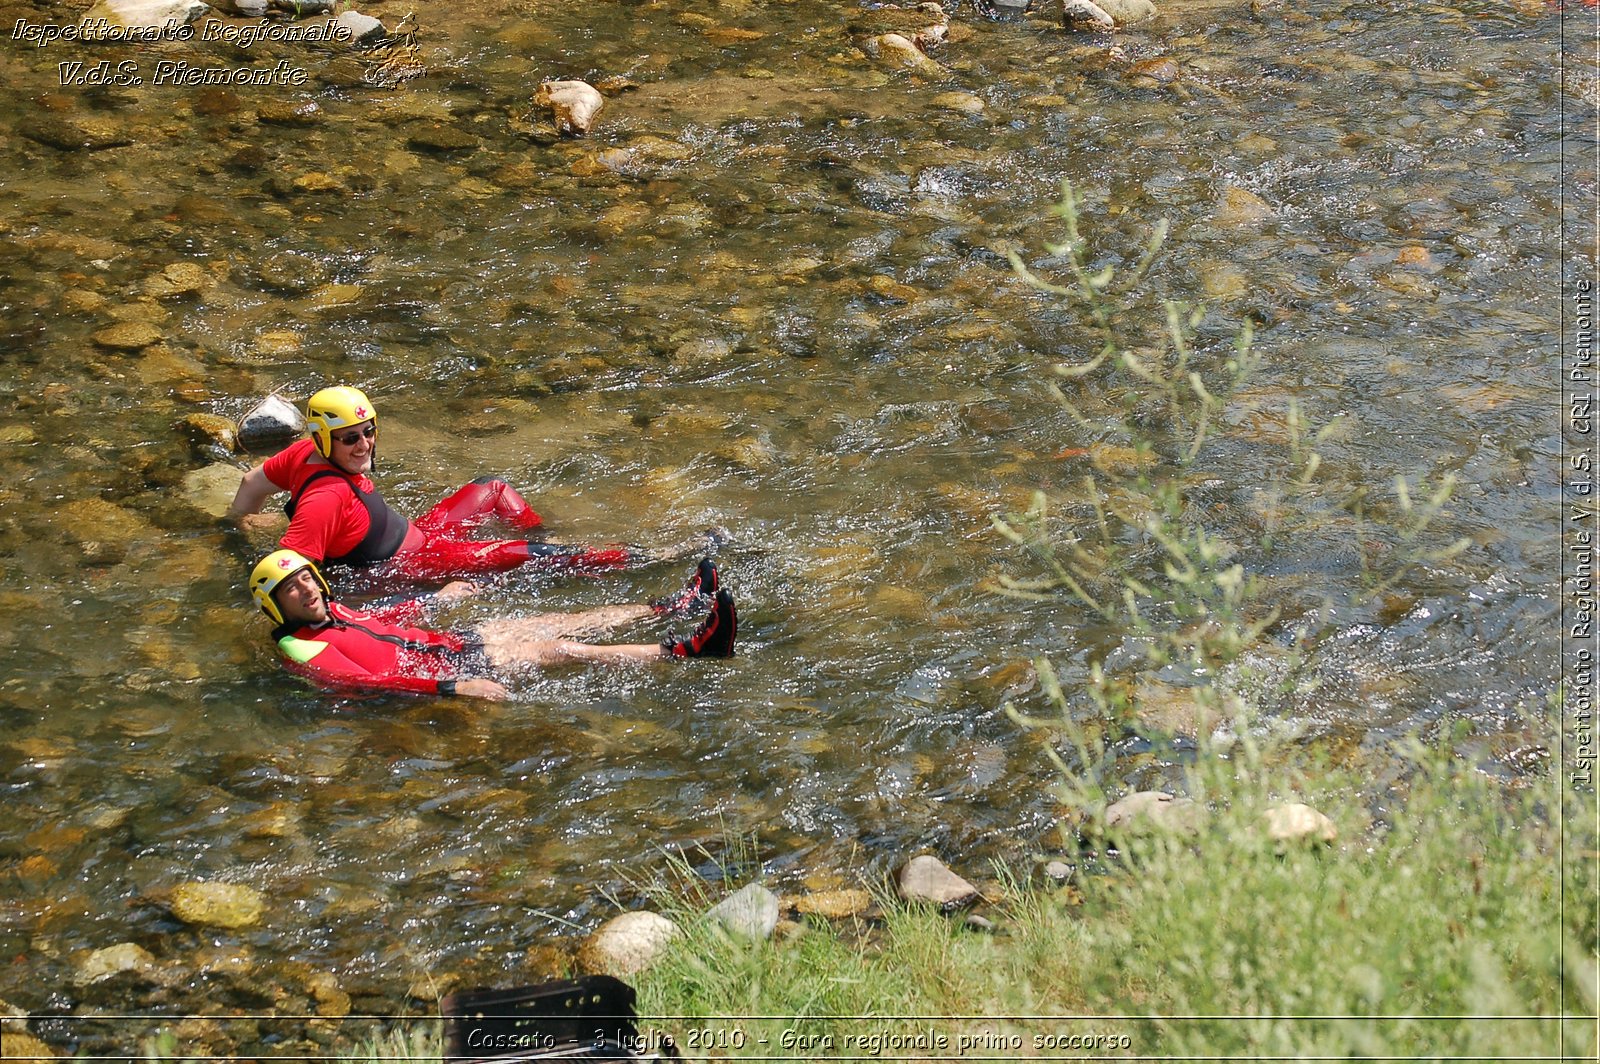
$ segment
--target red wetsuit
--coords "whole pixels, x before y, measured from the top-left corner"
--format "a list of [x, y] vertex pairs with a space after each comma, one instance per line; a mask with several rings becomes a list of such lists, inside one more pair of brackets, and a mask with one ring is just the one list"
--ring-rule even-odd
[[282, 624], [271, 633], [287, 669], [329, 689], [455, 694], [455, 680], [484, 672], [480, 644], [472, 637], [417, 628], [408, 623], [421, 618], [422, 606], [413, 601], [360, 613], [335, 602], [328, 602], [330, 621], [322, 625]]
[[530, 530], [542, 524], [542, 519], [505, 480], [483, 477], [453, 492], [414, 523], [389, 507], [368, 477], [348, 474], [330, 464], [314, 460], [314, 441], [306, 438], [267, 460], [262, 471], [275, 486], [290, 493], [290, 525], [279, 544], [319, 562], [381, 567], [382, 574], [421, 580], [437, 580], [505, 571], [533, 561], [549, 566], [600, 569], [626, 566], [635, 556], [627, 547], [585, 548], [516, 540], [471, 540], [464, 535], [493, 516], [518, 529]]

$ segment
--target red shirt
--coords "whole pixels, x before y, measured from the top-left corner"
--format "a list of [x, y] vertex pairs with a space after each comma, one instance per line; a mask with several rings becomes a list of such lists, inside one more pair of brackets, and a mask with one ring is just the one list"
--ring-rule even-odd
[[413, 601], [361, 613], [335, 602], [328, 603], [331, 620], [321, 626], [285, 624], [275, 629], [272, 635], [287, 668], [329, 688], [427, 693], [453, 693], [453, 683], [458, 674], [455, 653], [466, 649], [468, 643], [457, 635], [412, 627], [402, 622], [419, 618], [422, 607]]
[[[280, 540], [281, 547], [294, 550], [317, 562], [346, 555], [362, 541], [370, 529], [371, 520], [366, 510], [349, 487], [351, 480], [363, 494], [375, 491], [372, 481], [364, 475], [352, 477], [324, 477], [316, 481], [299, 499], [287, 530]], [[316, 454], [314, 441], [309, 438], [297, 442], [267, 460], [261, 467], [268, 480], [281, 489], [293, 493], [314, 473], [334, 467], [324, 462], [310, 462]]]

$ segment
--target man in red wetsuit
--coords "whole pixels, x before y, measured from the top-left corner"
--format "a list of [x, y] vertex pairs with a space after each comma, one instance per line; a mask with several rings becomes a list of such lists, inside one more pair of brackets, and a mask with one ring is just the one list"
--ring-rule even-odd
[[[570, 662], [637, 662], [679, 657], [732, 657], [737, 625], [734, 603], [709, 558], [702, 560], [694, 576], [680, 593], [657, 604], [609, 606], [577, 613], [491, 619], [462, 632], [444, 632], [417, 627], [426, 607], [418, 600], [358, 612], [332, 600], [326, 581], [312, 561], [292, 550], [280, 549], [263, 558], [251, 572], [250, 587], [253, 599], [277, 625], [271, 635], [287, 669], [334, 690], [423, 693], [505, 699], [510, 692], [490, 674]], [[657, 644], [597, 645], [576, 641], [573, 636], [603, 634], [623, 625], [654, 616], [681, 615], [709, 599], [713, 605], [701, 625], [686, 639], [669, 639]], [[473, 585], [457, 582], [443, 587], [436, 597], [446, 601], [472, 593]]]
[[483, 477], [454, 492], [413, 523], [388, 505], [367, 475], [374, 470], [377, 430], [376, 410], [362, 391], [341, 385], [320, 390], [306, 404], [310, 438], [296, 443], [245, 474], [228, 513], [244, 525], [275, 492], [289, 491], [289, 525], [279, 544], [318, 562], [377, 568], [379, 576], [429, 581], [504, 571], [526, 564], [597, 570], [690, 556], [708, 544], [704, 536], [655, 552], [623, 545], [595, 548], [513, 540], [473, 540], [466, 535], [492, 517], [522, 532], [538, 528], [543, 520], [505, 480]]

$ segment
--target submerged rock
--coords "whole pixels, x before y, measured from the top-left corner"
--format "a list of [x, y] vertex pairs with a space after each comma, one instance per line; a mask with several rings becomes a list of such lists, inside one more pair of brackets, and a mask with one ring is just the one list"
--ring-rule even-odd
[[309, 127], [317, 124], [323, 120], [325, 113], [315, 100], [301, 100], [299, 101], [264, 101], [257, 108], [256, 115], [259, 123], [292, 127]]
[[1238, 186], [1228, 186], [1223, 193], [1214, 218], [1218, 225], [1233, 227], [1247, 226], [1275, 218], [1276, 212], [1269, 203], [1257, 194]]
[[230, 452], [237, 447], [237, 427], [230, 419], [217, 415], [202, 413], [192, 413], [181, 419], [178, 426], [196, 447], [216, 446]]
[[924, 855], [912, 859], [900, 873], [898, 885], [902, 897], [907, 901], [931, 903], [948, 912], [976, 902], [980, 896], [978, 888], [952, 871], [935, 857]]
[[160, 272], [146, 279], [143, 288], [146, 295], [158, 299], [180, 297], [194, 295], [215, 284], [215, 280], [209, 272], [198, 263], [185, 261], [171, 264]]
[[296, 294], [309, 292], [327, 282], [329, 275], [327, 268], [318, 260], [308, 255], [291, 252], [280, 252], [258, 262], [255, 271], [262, 285], [270, 289]]
[[38, 1060], [55, 1058], [58, 1054], [41, 1040], [22, 1031], [14, 1031], [8, 1027], [0, 1031], [0, 1056], [7, 1060]]
[[188, 502], [203, 512], [219, 518], [227, 514], [240, 483], [240, 470], [227, 463], [215, 463], [186, 473], [183, 483], [183, 495]]
[[81, 987], [93, 984], [126, 973], [143, 977], [153, 977], [156, 970], [155, 958], [146, 950], [137, 944], [125, 942], [93, 951], [80, 965], [73, 977], [74, 984]]
[[534, 106], [550, 108], [556, 128], [563, 134], [582, 136], [589, 132], [604, 104], [604, 99], [598, 90], [584, 82], [575, 80], [544, 81], [534, 95]]
[[246, 885], [212, 881], [191, 881], [174, 888], [168, 905], [175, 916], [187, 923], [231, 929], [247, 927], [259, 922], [264, 906], [260, 892]]
[[930, 101], [931, 105], [968, 114], [978, 114], [983, 112], [985, 108], [984, 101], [977, 95], [966, 92], [949, 92], [936, 95]]
[[421, 126], [410, 133], [407, 140], [407, 146], [414, 150], [438, 153], [451, 153], [461, 151], [475, 150], [479, 145], [478, 139], [453, 125], [442, 123]]
[[92, 339], [95, 344], [109, 349], [135, 351], [148, 347], [158, 342], [161, 338], [161, 331], [149, 322], [135, 321], [126, 321], [108, 327], [93, 334]]
[[677, 925], [669, 919], [653, 912], [636, 911], [619, 915], [601, 925], [579, 948], [576, 959], [579, 970], [585, 974], [603, 974], [621, 977], [637, 974], [654, 962], [668, 943], [680, 934]]
[[127, 134], [125, 128], [103, 120], [91, 119], [69, 121], [53, 116], [30, 116], [17, 123], [17, 132], [31, 140], [62, 151], [97, 150], [134, 144], [133, 138]]
[[801, 914], [814, 915], [829, 919], [841, 919], [866, 913], [872, 903], [872, 896], [868, 891], [860, 889], [840, 889], [814, 892], [801, 897], [796, 903], [795, 908]]
[[706, 914], [731, 932], [753, 939], [766, 939], [772, 934], [779, 917], [779, 901], [772, 892], [759, 884], [752, 883], [720, 902]]

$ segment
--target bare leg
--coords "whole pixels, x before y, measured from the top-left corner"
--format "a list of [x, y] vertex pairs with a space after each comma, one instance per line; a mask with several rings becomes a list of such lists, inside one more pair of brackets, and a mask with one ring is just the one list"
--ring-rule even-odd
[[597, 645], [562, 639], [530, 639], [510, 641], [494, 646], [486, 645], [486, 654], [494, 667], [510, 669], [519, 666], [544, 666], [576, 662], [597, 662], [610, 664], [667, 660], [668, 656], [660, 644], [623, 644]]
[[588, 638], [608, 635], [627, 624], [657, 616], [654, 608], [643, 603], [600, 607], [580, 612], [539, 614], [523, 618], [496, 618], [477, 625], [478, 635], [484, 640], [486, 652], [497, 644], [537, 640], [556, 640], [575, 637]]

